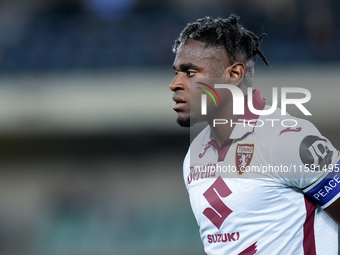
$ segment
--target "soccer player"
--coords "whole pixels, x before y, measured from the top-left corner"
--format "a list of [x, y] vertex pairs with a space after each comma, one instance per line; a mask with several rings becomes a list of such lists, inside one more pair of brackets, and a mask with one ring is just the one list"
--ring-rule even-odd
[[212, 19], [208, 17], [200, 19], [186, 26], [175, 42], [173, 50], [176, 55], [173, 65], [176, 75], [170, 86], [173, 93], [174, 109], [177, 113], [177, 123], [184, 127], [190, 127], [199, 122], [206, 122], [207, 126], [193, 140], [184, 161], [183, 170], [185, 184], [189, 194], [191, 206], [197, 221], [206, 255], [258, 254], [311, 255], [318, 254], [325, 255], [338, 254], [338, 225], [340, 221], [340, 181], [339, 164], [340, 154], [332, 145], [310, 122], [287, 115], [282, 115], [280, 110], [266, 104], [259, 90], [248, 90], [253, 84], [254, 65], [257, 55], [269, 66], [267, 59], [259, 48], [263, 35], [259, 37], [239, 24], [237, 16], [232, 15], [227, 19]]

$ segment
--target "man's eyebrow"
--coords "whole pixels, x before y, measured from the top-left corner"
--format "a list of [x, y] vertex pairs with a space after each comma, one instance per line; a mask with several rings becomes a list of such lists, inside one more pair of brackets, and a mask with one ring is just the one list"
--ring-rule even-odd
[[[179, 66], [179, 70], [181, 71], [185, 71], [189, 69], [197, 69], [199, 68], [195, 65], [191, 63], [183, 63], [185, 64], [180, 64]], [[176, 70], [178, 69], [174, 66], [172, 67]]]

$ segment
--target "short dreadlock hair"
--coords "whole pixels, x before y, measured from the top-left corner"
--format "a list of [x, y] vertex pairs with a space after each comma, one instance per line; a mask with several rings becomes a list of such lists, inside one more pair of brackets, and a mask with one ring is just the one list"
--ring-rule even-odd
[[237, 61], [242, 61], [249, 67], [253, 67], [258, 54], [265, 64], [269, 67], [269, 63], [263, 53], [259, 48], [262, 40], [266, 33], [258, 37], [254, 33], [247, 30], [241, 25], [238, 22], [239, 17], [233, 14], [227, 19], [220, 18], [214, 19], [207, 17], [203, 18], [187, 25], [176, 40], [173, 48], [173, 52], [176, 53], [180, 44], [185, 42], [188, 38], [206, 43], [206, 46], [224, 47], [224, 48], [234, 62]]

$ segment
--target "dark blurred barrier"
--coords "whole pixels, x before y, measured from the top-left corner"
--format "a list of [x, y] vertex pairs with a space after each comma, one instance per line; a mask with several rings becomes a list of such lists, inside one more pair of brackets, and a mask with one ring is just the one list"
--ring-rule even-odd
[[[26, 17], [16, 21], [17, 26], [12, 25], [11, 12], [15, 12], [15, 8], [9, 8], [1, 21], [3, 26], [0, 30], [0, 43], [2, 47], [1, 71], [12, 72], [58, 70], [72, 70], [132, 67], [168, 66], [173, 57], [171, 49], [175, 39], [186, 24], [204, 16], [221, 17], [227, 17], [232, 13], [238, 14], [241, 18], [241, 22], [244, 26], [257, 34], [265, 33], [269, 34], [264, 40], [262, 49], [267, 56], [270, 62], [295, 63], [327, 62], [340, 60], [339, 35], [339, 26], [340, 18], [337, 14], [340, 8], [338, 1], [274, 1], [270, 2], [259, 0], [253, 1], [245, 0], [234, 2], [219, 0], [204, 2], [189, 1], [185, 4], [179, 1], [162, 1], [162, 5], [155, 1], [146, 0], [134, 1], [111, 1], [64, 1], [60, 0], [37, 5], [35, 11], [28, 12], [21, 16]], [[105, 18], [92, 14], [105, 10]], [[85, 7], [84, 2], [91, 3]], [[95, 5], [103, 5], [98, 9]], [[126, 8], [121, 6], [125, 2]], [[93, 11], [89, 10], [92, 5]], [[108, 5], [106, 9], [104, 3]]]

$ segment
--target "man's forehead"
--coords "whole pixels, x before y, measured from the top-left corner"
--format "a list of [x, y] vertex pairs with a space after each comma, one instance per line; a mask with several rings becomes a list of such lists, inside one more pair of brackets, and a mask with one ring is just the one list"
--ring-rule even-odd
[[186, 39], [185, 41], [181, 43], [179, 47], [195, 48], [199, 49], [203, 49], [206, 45], [206, 43], [196, 40], [192, 39]]
[[209, 51], [211, 51], [211, 47], [206, 47], [206, 43], [199, 41], [191, 39], [188, 39], [186, 40], [180, 44], [177, 50], [177, 54], [180, 55], [197, 55], [198, 58], [200, 55], [210, 53]]
[[199, 41], [191, 39], [187, 39], [179, 45], [178, 49], [177, 49], [175, 61], [176, 62], [180, 59], [190, 59], [194, 60], [213, 59], [225, 61], [229, 61], [228, 57], [226, 53], [222, 48], [212, 47], [206, 47], [206, 43]]

